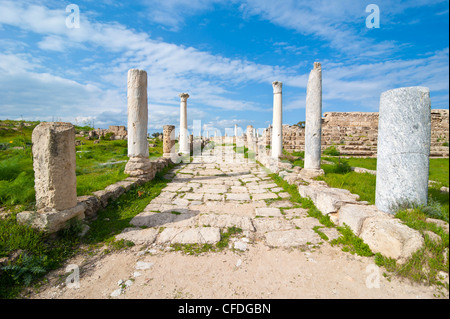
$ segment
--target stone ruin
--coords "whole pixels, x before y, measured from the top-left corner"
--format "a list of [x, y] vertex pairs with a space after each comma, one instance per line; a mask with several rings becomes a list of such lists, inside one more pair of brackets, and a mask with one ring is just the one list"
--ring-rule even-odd
[[[322, 131], [321, 148], [322, 152], [329, 147], [334, 146], [343, 156], [364, 157], [376, 157], [377, 152], [378, 132], [378, 124], [379, 112], [324, 112], [322, 119]], [[449, 109], [431, 109], [431, 134], [430, 157], [449, 157]], [[289, 152], [305, 150], [305, 128], [297, 125], [283, 125], [283, 149]], [[270, 144], [271, 132], [271, 126], [264, 130], [263, 135], [266, 139], [267, 146]]]
[[[289, 136], [289, 128], [281, 125], [282, 113], [281, 82], [273, 82], [274, 96], [274, 124], [258, 136], [252, 126], [248, 126], [245, 134], [238, 137], [235, 126], [235, 136], [216, 137], [210, 139], [245, 145], [256, 152], [250, 161], [258, 161], [289, 183], [297, 185], [300, 196], [310, 198], [321, 212], [328, 215], [338, 225], [348, 225], [355, 234], [363, 239], [373, 251], [402, 262], [423, 245], [424, 241], [420, 233], [408, 227], [393, 217], [394, 204], [412, 202], [426, 205], [428, 186], [428, 167], [433, 135], [431, 127], [447, 128], [447, 132], [438, 131], [448, 140], [448, 112], [431, 111], [429, 89], [420, 87], [402, 88], [385, 92], [381, 96], [377, 132], [373, 128], [375, 114], [364, 115], [356, 114], [361, 120], [351, 125], [330, 127], [338, 122], [334, 113], [321, 118], [321, 68], [319, 63], [315, 63], [308, 82], [307, 93], [306, 123], [305, 128], [297, 127], [294, 136]], [[36, 204], [37, 212], [19, 212], [17, 219], [19, 223], [25, 223], [49, 232], [54, 232], [62, 228], [69, 219], [95, 215], [96, 210], [107, 205], [109, 200], [116, 198], [135, 185], [151, 180], [157, 172], [172, 162], [179, 160], [179, 155], [175, 153], [175, 125], [165, 125], [163, 133], [163, 157], [151, 162], [148, 157], [147, 124], [147, 76], [146, 71], [131, 69], [128, 74], [128, 139], [128, 154], [130, 158], [125, 169], [131, 177], [87, 196], [76, 197], [74, 127], [69, 123], [40, 123], [33, 132], [33, 154], [35, 174]], [[339, 137], [351, 135], [362, 128], [370, 133], [366, 137], [378, 147], [376, 205], [370, 205], [366, 202], [359, 201], [359, 197], [346, 190], [328, 187], [325, 183], [312, 179], [320, 172], [321, 150], [334, 136], [331, 131]], [[307, 140], [305, 147], [305, 159], [310, 156], [310, 167], [301, 168], [279, 161], [281, 150], [266, 149], [266, 145], [293, 145], [298, 148], [302, 131]], [[180, 106], [180, 154], [187, 153], [196, 140], [192, 134], [188, 136], [186, 118], [186, 100], [190, 96], [182, 92]], [[439, 121], [447, 115], [447, 122]], [[245, 162], [243, 156], [238, 160]]]

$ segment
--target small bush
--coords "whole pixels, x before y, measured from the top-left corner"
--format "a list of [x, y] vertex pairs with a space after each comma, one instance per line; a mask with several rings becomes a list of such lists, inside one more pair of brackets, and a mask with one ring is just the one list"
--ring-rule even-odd
[[323, 153], [324, 155], [333, 156], [339, 156], [340, 154], [340, 153], [336, 148], [335, 146], [330, 146], [324, 150]]

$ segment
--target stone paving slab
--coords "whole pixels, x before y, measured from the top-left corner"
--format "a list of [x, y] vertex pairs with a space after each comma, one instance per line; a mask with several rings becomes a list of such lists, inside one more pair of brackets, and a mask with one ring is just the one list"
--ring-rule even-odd
[[159, 235], [157, 239], [157, 243], [164, 244], [168, 243], [172, 244], [176, 243], [183, 244], [214, 244], [220, 241], [220, 232], [219, 228], [211, 227], [200, 227], [196, 228], [181, 229], [177, 228], [167, 228], [162, 231]]
[[276, 231], [269, 232], [265, 234], [265, 242], [268, 246], [273, 247], [292, 247], [305, 245], [310, 244], [316, 244], [322, 241], [319, 235], [311, 229], [292, 229], [294, 230]]
[[169, 245], [174, 243], [187, 244], [213, 244], [220, 241], [220, 233], [230, 227], [238, 227], [244, 231], [246, 242], [236, 238], [238, 249], [245, 251], [249, 240], [263, 240], [269, 247], [292, 247], [313, 244], [323, 241], [313, 228], [317, 226], [331, 240], [340, 236], [336, 229], [324, 227], [314, 218], [308, 216], [306, 208], [290, 208], [295, 205], [289, 201], [290, 195], [277, 185], [258, 164], [240, 163], [218, 163], [213, 161], [199, 162], [206, 158], [196, 158], [198, 163], [184, 164], [173, 170], [175, 175], [159, 195], [150, 202], [141, 213], [135, 216], [130, 223], [133, 227], [125, 229], [122, 233], [116, 236], [117, 239], [126, 239], [137, 243]]
[[254, 194], [252, 195], [252, 199], [255, 201], [259, 200], [272, 199], [277, 199], [278, 197], [278, 195], [274, 193], [267, 192], [267, 193], [258, 194]]
[[197, 225], [202, 226], [210, 226], [218, 228], [222, 228], [222, 229], [230, 227], [238, 227], [242, 229], [242, 230], [255, 231], [255, 227], [253, 225], [251, 218], [246, 216], [229, 215], [219, 214], [201, 214], [196, 217]]
[[283, 217], [279, 208], [269, 208], [265, 207], [267, 208], [256, 208], [255, 211], [255, 216], [260, 216], [267, 217], [271, 216], [276, 217]]
[[243, 193], [227, 193], [226, 195], [225, 193], [226, 199], [226, 200], [241, 201], [249, 201], [251, 200], [249, 194]]

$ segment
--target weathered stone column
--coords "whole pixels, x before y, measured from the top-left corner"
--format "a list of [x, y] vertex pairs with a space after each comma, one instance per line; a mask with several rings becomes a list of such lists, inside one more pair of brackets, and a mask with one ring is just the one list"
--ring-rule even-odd
[[276, 81], [272, 83], [273, 87], [273, 119], [272, 142], [271, 146], [272, 150], [272, 158], [278, 159], [279, 156], [282, 155], [282, 82]]
[[387, 91], [381, 94], [379, 113], [377, 157], [376, 193], [375, 204], [379, 210], [394, 214], [399, 205], [411, 204], [426, 205], [428, 194], [429, 160], [431, 137], [431, 106], [429, 89], [424, 87], [407, 87]]
[[40, 124], [33, 130], [32, 137], [33, 169], [34, 167], [36, 203], [37, 212], [32, 212], [28, 211], [19, 213], [17, 217], [18, 222], [24, 224], [28, 224], [34, 227], [50, 232], [54, 232], [62, 228], [67, 220], [75, 217], [84, 218], [84, 205], [77, 205], [76, 175], [75, 171], [76, 167], [75, 146], [75, 131], [73, 125], [69, 123], [51, 122], [47, 123], [45, 122]]
[[304, 168], [301, 172], [302, 177], [311, 178], [325, 173], [320, 168], [321, 159], [322, 111], [322, 77], [321, 64], [315, 61], [313, 70], [311, 70], [307, 86], [306, 107], [305, 138], [305, 153]]
[[246, 132], [247, 146], [249, 150], [252, 149], [253, 143], [254, 138], [253, 137], [254, 130], [252, 125], [248, 125], [247, 128]]
[[131, 69], [128, 72], [127, 87], [128, 111], [128, 152], [129, 160], [126, 165], [124, 172], [132, 176], [146, 175], [152, 178], [153, 166], [149, 160], [149, 149], [147, 138], [148, 114], [147, 87], [147, 74], [145, 70]]
[[174, 147], [175, 145], [175, 126], [173, 125], [164, 125], [163, 128], [163, 157], [170, 158], [174, 155], [175, 151]]
[[185, 93], [181, 93], [179, 94], [180, 100], [180, 133], [179, 148], [179, 152], [183, 154], [190, 154], [190, 149], [188, 132], [187, 125], [187, 99], [189, 98], [189, 94]]

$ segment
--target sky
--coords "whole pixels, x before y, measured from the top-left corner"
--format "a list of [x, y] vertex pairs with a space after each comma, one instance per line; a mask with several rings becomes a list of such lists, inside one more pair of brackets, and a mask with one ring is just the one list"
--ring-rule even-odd
[[283, 85], [283, 124], [291, 125], [305, 120], [306, 88], [309, 74], [315, 61], [322, 63], [323, 112], [378, 112], [381, 92], [401, 87], [422, 86], [429, 87], [433, 109], [449, 109], [449, 2], [438, 0], [370, 0], [310, 1], [296, 0], [145, 0], [127, 1], [93, 0], [80, 1], [28, 0], [16, 1], [0, 0], [0, 119], [62, 121], [80, 125], [92, 124], [97, 128], [106, 128], [110, 125], [127, 125], [127, 71], [132, 68], [144, 69], [148, 75], [148, 132], [162, 131], [163, 124], [179, 125], [179, 93], [185, 92], [191, 95], [187, 102], [189, 128], [196, 121], [201, 121], [203, 132], [218, 129], [223, 133], [236, 124], [244, 130], [249, 125], [263, 129], [271, 124], [273, 113], [273, 81], [281, 81]]

